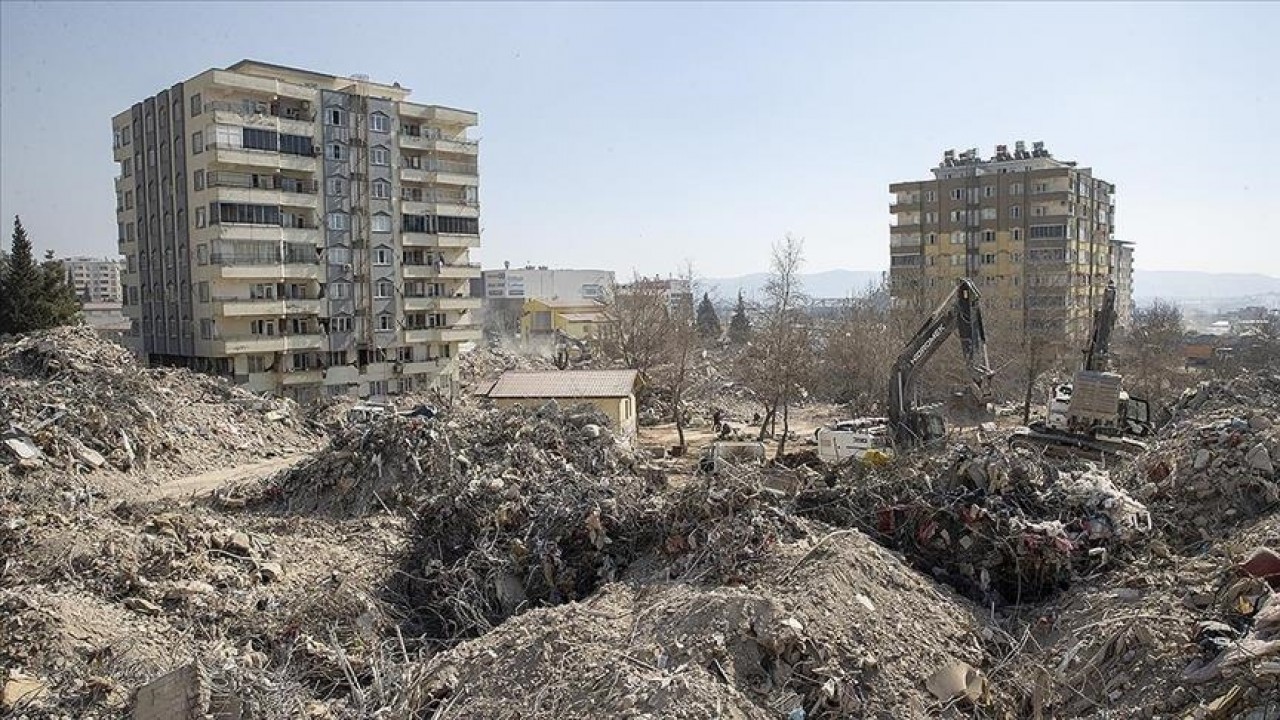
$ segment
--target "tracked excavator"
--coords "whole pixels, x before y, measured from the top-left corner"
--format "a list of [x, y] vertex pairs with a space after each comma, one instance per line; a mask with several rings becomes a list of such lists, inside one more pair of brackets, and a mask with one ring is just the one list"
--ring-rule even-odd
[[1072, 382], [1055, 385], [1048, 401], [1046, 419], [1019, 430], [1010, 440], [1016, 446], [1042, 448], [1053, 454], [1072, 455], [1093, 459], [1135, 455], [1147, 448], [1140, 439], [1154, 433], [1149, 404], [1145, 399], [1133, 397], [1122, 389], [1122, 376], [1109, 370], [1111, 338], [1116, 320], [1116, 288], [1112, 282], [1104, 292], [1102, 305], [1094, 314], [1092, 329], [1081, 367]]
[[863, 458], [870, 453], [883, 454], [891, 448], [899, 451], [937, 441], [945, 435], [945, 425], [941, 413], [915, 404], [915, 385], [918, 374], [952, 333], [959, 336], [969, 375], [970, 386], [968, 393], [975, 404], [985, 409], [991, 399], [990, 380], [994, 373], [990, 371], [977, 287], [968, 278], [962, 278], [950, 294], [924, 322], [900, 353], [892, 368], [890, 379], [887, 418], [865, 418], [843, 421], [830, 428], [820, 428], [816, 433], [820, 458], [830, 463], [849, 457]]

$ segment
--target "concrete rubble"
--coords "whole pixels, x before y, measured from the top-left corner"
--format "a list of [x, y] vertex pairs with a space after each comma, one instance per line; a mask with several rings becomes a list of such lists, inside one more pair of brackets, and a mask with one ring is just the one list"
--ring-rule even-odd
[[[700, 475], [678, 458], [657, 458], [610, 434], [606, 420], [588, 407], [486, 409], [467, 399], [428, 419], [391, 415], [345, 424], [336, 405], [304, 411], [180, 370], [142, 370], [113, 347], [74, 329], [0, 343], [0, 714], [16, 718], [486, 718], [490, 717], [751, 718], [1280, 718], [1280, 529], [1274, 464], [1280, 456], [1280, 378], [1257, 374], [1203, 384], [1184, 395], [1146, 454], [1110, 466], [1048, 458], [1010, 446], [990, 427], [979, 439], [878, 464], [822, 467], [805, 449], [777, 464]], [[296, 451], [305, 459], [267, 478], [229, 476], [211, 497], [167, 497], [150, 490], [186, 476]], [[469, 361], [485, 372], [506, 362], [497, 351]]]

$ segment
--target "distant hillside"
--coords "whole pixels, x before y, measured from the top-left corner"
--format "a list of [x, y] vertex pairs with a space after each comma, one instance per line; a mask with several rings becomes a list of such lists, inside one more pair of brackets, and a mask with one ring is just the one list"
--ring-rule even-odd
[[1199, 299], [1221, 299], [1280, 293], [1280, 278], [1254, 273], [1214, 273], [1195, 271], [1135, 270], [1134, 295], [1139, 301], [1160, 298], [1172, 300]]
[[[881, 281], [882, 271], [860, 270], [832, 270], [802, 275], [804, 293], [812, 297], [819, 298], [841, 298], [864, 294], [870, 286], [876, 285]], [[735, 298], [740, 288], [745, 296], [750, 297], [757, 295], [764, 286], [768, 276], [767, 273], [755, 273], [737, 277], [713, 279], [706, 279], [704, 282], [708, 289], [725, 301]]]
[[[1194, 271], [1142, 270], [1135, 270], [1134, 289], [1135, 299], [1141, 302], [1157, 298], [1177, 300], [1226, 299], [1280, 294], [1280, 278], [1256, 273], [1215, 273]], [[831, 270], [802, 275], [805, 292], [812, 297], [837, 298], [863, 294], [869, 286], [880, 283], [882, 271], [870, 270]], [[704, 283], [724, 300], [734, 298], [740, 288], [747, 297], [758, 294], [767, 280], [767, 273], [754, 273], [737, 277], [707, 279]]]

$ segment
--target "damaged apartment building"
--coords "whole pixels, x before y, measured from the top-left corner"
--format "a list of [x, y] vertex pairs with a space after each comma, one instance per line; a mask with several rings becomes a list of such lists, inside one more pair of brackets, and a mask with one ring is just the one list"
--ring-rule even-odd
[[961, 276], [973, 279], [984, 295], [984, 305], [1018, 321], [1029, 334], [1053, 338], [1078, 338], [1087, 333], [1108, 281], [1117, 284], [1118, 324], [1128, 326], [1132, 316], [1132, 244], [1115, 239], [1115, 186], [1075, 162], [1056, 159], [1039, 141], [1029, 149], [1019, 140], [1012, 151], [1000, 144], [989, 159], [980, 158], [976, 149], [961, 152], [947, 151], [929, 180], [893, 183], [889, 188], [894, 197], [890, 209], [897, 221], [890, 229], [890, 283], [894, 304], [930, 310]]
[[247, 60], [223, 69], [211, 69], [142, 100], [113, 119], [119, 249], [126, 259], [122, 293], [131, 349], [150, 364], [180, 366], [229, 377], [252, 390], [305, 399], [346, 394], [377, 398], [420, 389], [456, 389], [458, 345], [480, 338], [472, 316], [483, 300], [471, 296], [469, 285], [481, 272], [468, 253], [479, 245], [477, 142], [467, 134], [478, 122], [476, 112], [408, 102], [410, 90], [356, 76], [347, 78]]

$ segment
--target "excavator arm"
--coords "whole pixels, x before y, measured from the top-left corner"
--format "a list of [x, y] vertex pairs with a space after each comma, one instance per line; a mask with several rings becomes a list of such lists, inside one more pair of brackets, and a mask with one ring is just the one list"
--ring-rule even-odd
[[989, 367], [984, 330], [979, 303], [980, 293], [970, 279], [962, 278], [945, 301], [938, 306], [906, 345], [894, 364], [890, 380], [888, 416], [896, 441], [900, 446], [915, 445], [939, 438], [942, 433], [941, 418], [918, 410], [914, 404], [915, 382], [919, 373], [953, 331], [959, 335], [975, 398], [984, 404], [990, 400], [989, 380], [993, 374]]
[[1104, 372], [1108, 369], [1110, 341], [1116, 318], [1116, 286], [1112, 281], [1105, 289], [1101, 306], [1095, 313], [1089, 343], [1084, 352], [1083, 370], [1090, 372]]

